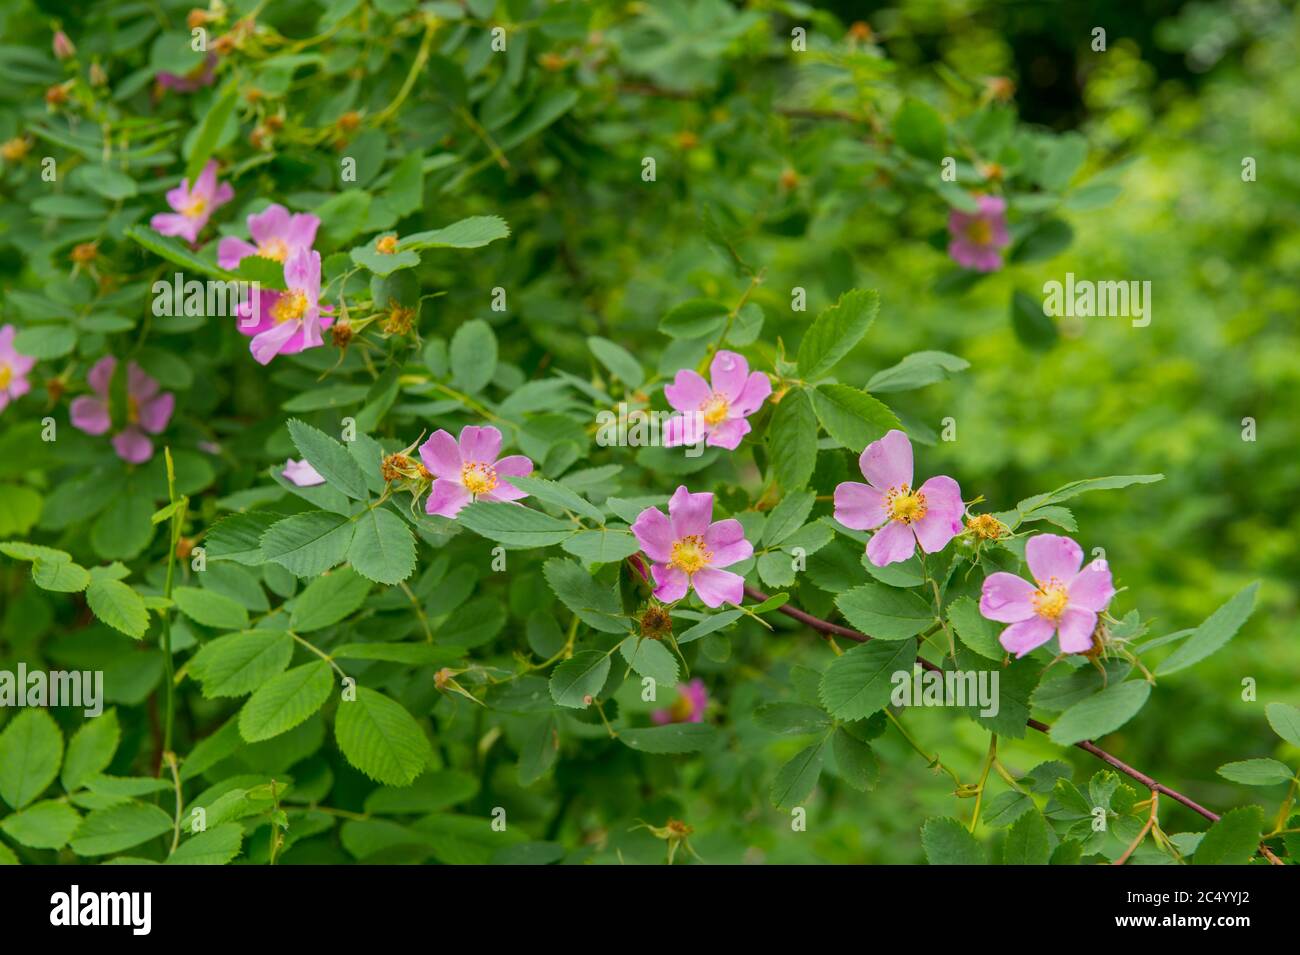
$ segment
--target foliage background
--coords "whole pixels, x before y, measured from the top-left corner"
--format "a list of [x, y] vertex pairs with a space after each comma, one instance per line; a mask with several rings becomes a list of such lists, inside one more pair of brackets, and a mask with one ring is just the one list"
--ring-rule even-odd
[[[380, 196], [382, 175], [412, 151], [425, 156], [420, 213], [400, 221], [403, 234], [475, 215], [501, 215], [513, 234], [487, 248], [429, 255], [419, 269], [422, 341], [389, 408], [374, 408], [379, 433], [401, 447], [424, 429], [476, 421], [424, 385], [438, 376], [439, 348], [469, 318], [492, 324], [501, 355], [489, 393], [499, 403], [544, 368], [606, 378], [584, 341], [596, 334], [623, 344], [649, 369], [682, 364], [657, 326], [671, 306], [696, 295], [734, 303], [747, 288], [700, 226], [705, 209], [766, 274], [752, 297], [766, 315], [762, 338], [744, 351], [765, 368], [850, 287], [878, 288], [883, 308], [871, 336], [837, 370], [857, 384], [916, 349], [944, 349], [972, 367], [894, 404], [910, 425], [956, 418], [959, 440], [918, 450], [928, 473], [950, 473], [997, 508], [1080, 477], [1163, 471], [1164, 483], [1081, 498], [1075, 509], [1085, 552], [1102, 545], [1124, 588], [1115, 611], [1137, 608], [1161, 631], [1194, 626], [1250, 580], [1263, 580], [1257, 613], [1225, 652], [1160, 684], [1140, 717], [1107, 739], [1111, 752], [1222, 812], [1251, 798], [1213, 772], [1232, 758], [1298, 755], [1268, 730], [1261, 700], [1298, 702], [1296, 490], [1300, 485], [1296, 405], [1297, 127], [1291, 116], [1300, 88], [1295, 12], [1279, 3], [1005, 4], [993, 3], [783, 4], [472, 2], [438, 30], [432, 61], [391, 123], [351, 148], [369, 150], [360, 187]], [[516, 778], [520, 726], [434, 691], [427, 671], [377, 674], [414, 714], [429, 717], [458, 814], [482, 817], [502, 805], [532, 840], [560, 842], [571, 859], [657, 861], [664, 847], [636, 821], [688, 820], [698, 855], [713, 862], [921, 862], [920, 820], [969, 811], [893, 732], [875, 740], [882, 780], [865, 796], [825, 776], [803, 834], [766, 797], [772, 777], [801, 744], [758, 731], [751, 710], [783, 694], [792, 666], [825, 664], [827, 649], [808, 631], [779, 624], [775, 636], [748, 624], [693, 660], [739, 743], [718, 757], [647, 758], [602, 741], [599, 723], [569, 733], [557, 769], [529, 787]], [[1087, 143], [1073, 182], [1113, 188], [1059, 208], [1074, 237], [1055, 254], [975, 282], [957, 281], [941, 245], [947, 205], [882, 143], [905, 96], [957, 118], [977, 110], [992, 76], [1012, 78], [1021, 122]], [[332, 432], [341, 411], [285, 408], [338, 357], [324, 350], [262, 369], [229, 326], [151, 327], [128, 294], [107, 302], [133, 325], [107, 335], [82, 326], [73, 349], [42, 362], [38, 374], [74, 386], [105, 348], [140, 348], [182, 400], [170, 434], [196, 514], [187, 535], [262, 497], [268, 466], [294, 453], [283, 422], [295, 414]], [[292, 118], [269, 152], [248, 147], [249, 122], [228, 128], [217, 149], [237, 167], [237, 199], [219, 221], [240, 228], [247, 202], [259, 195], [309, 210], [337, 195], [335, 121], [350, 109], [373, 118], [396, 100], [422, 38], [413, 2], [260, 4], [257, 22], [286, 38], [333, 34], [296, 55], [270, 42], [240, 60]], [[210, 106], [213, 90], [154, 98], [150, 80], [180, 33], [188, 4], [9, 3], [0, 14], [0, 140], [46, 128], [33, 154], [76, 158], [76, 136], [39, 99], [64, 73], [48, 51], [52, 17], [110, 74], [116, 116], [163, 116], [168, 125], [136, 135], [172, 152]], [[30, 450], [40, 417], [62, 406], [42, 390], [0, 416], [0, 476], [40, 497], [34, 516], [15, 505], [0, 512], [3, 533], [64, 548], [88, 562], [122, 558], [145, 589], [160, 593], [167, 541], [146, 519], [166, 497], [160, 458], [131, 476], [68, 426], [51, 449]], [[130, 168], [142, 200], [51, 216], [34, 161], [0, 171], [0, 320], [24, 326], [105, 309], [87, 275], [69, 278], [71, 247], [101, 241], [100, 273], [141, 276], [158, 264], [123, 236], [125, 227], [158, 210], [182, 163], [142, 159]], [[110, 773], [153, 776], [158, 764], [157, 627], [141, 647], [111, 632], [74, 599], [38, 590], [23, 563], [0, 565], [0, 664], [104, 665], [122, 733]], [[204, 778], [289, 774], [317, 789], [294, 808], [308, 833], [286, 850], [284, 862], [479, 858], [444, 832], [438, 849], [413, 848], [384, 826], [345, 829], [375, 786], [343, 760], [317, 727], [246, 751]], [[1155, 321], [1145, 329], [1119, 319], [1067, 320], [1017, 333], [1007, 303], [1070, 270], [1082, 278], [1151, 280]], [[537, 567], [493, 576], [482, 559], [470, 599], [494, 634], [476, 656], [501, 662], [525, 645], [529, 611], [548, 600]], [[939, 709], [908, 714], [916, 739], [966, 779], [977, 775], [988, 735], [976, 724]], [[233, 709], [179, 683], [179, 753], [216, 728]], [[395, 640], [419, 627], [399, 597], [378, 599], [352, 634]], [[1046, 759], [1066, 759], [1091, 776], [1090, 757], [1032, 737], [1006, 743], [1003, 760], [1021, 772]], [[436, 627], [454, 629], [465, 610], [438, 579], [414, 585]], [[362, 223], [326, 225], [326, 255], [374, 233]], [[849, 23], [866, 19], [881, 41], [843, 59]], [[487, 22], [512, 24], [510, 54], [500, 63], [487, 48]], [[462, 534], [440, 568], [472, 563], [487, 544]], [[180, 654], [215, 633], [178, 617], [172, 632]], [[785, 37], [796, 23], [810, 26], [809, 58], [791, 57]], [[270, 825], [248, 825], [247, 858], [265, 860]], [[459, 112], [464, 107], [492, 130], [503, 164]], [[1171, 806], [1166, 829], [1202, 829], [1197, 817]], [[866, 122], [800, 118], [799, 109], [852, 112]], [[25, 862], [75, 858], [9, 843]], [[340, 372], [353, 383], [370, 381], [354, 350]], [[289, 54], [307, 57], [287, 79], [270, 64]], [[487, 308], [495, 286], [510, 289], [507, 314]], [[789, 311], [791, 287], [808, 289], [808, 313]], [[640, 181], [642, 156], [658, 156], [658, 181]], [[1089, 51], [1089, 30], [1107, 27], [1107, 52]], [[1242, 156], [1258, 160], [1258, 182], [1241, 182]], [[1240, 699], [1245, 677], [1257, 680], [1261, 703]], [[1242, 418], [1258, 421], [1258, 441], [1241, 440]], [[69, 737], [81, 717], [54, 712]], [[421, 547], [421, 574], [438, 552]]]

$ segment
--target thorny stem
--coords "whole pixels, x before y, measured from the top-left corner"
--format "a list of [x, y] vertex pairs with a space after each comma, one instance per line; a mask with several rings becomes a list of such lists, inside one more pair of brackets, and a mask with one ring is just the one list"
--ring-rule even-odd
[[[1182, 793], [1165, 785], [1109, 753], [1090, 741], [1085, 740], [1073, 744], [1121, 773], [1140, 783], [1154, 794], [1166, 795], [1213, 823], [1219, 822], [1220, 816]], [[861, 643], [869, 641], [871, 637], [855, 630], [813, 616], [787, 603], [776, 609], [825, 635], [841, 636]], [[746, 584], [745, 592], [751, 599], [761, 602], [769, 599], [765, 593]], [[1026, 725], [1042, 734], [1049, 734], [1051, 726], [1031, 718]], [[919, 656], [917, 662], [925, 669], [939, 672], [942, 668]], [[1259, 850], [1274, 864], [1281, 864], [1277, 857], [1261, 843]], [[893, 719], [892, 713], [886, 708], [885, 714]]]

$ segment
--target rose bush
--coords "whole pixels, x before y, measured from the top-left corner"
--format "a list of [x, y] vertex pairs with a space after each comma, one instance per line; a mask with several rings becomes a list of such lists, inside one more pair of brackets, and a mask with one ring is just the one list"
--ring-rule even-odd
[[[1274, 805], [1217, 812], [1122, 762], [1090, 765], [1100, 737], [1137, 727], [1160, 682], [1223, 649], [1250, 617], [1259, 585], [1246, 579], [1211, 613], [1152, 620], [1160, 600], [1116, 533], [1096, 534], [1073, 511], [1108, 491], [1125, 523], [1160, 528], [1159, 474], [1080, 469], [1025, 494], [963, 462], [954, 419], [928, 395], [1001, 355], [942, 351], [912, 322], [913, 302], [883, 263], [921, 262], [936, 294], [999, 297], [1002, 332], [1026, 355], [1057, 343], [1058, 327], [1013, 282], [1070, 248], [1074, 216], [1115, 198], [1085, 137], [1022, 121], [1008, 80], [960, 62], [934, 79], [867, 26], [797, 4], [342, 1], [71, 9], [54, 26], [9, 12], [0, 72], [17, 92], [0, 107], [5, 294], [0, 346], [3, 658], [33, 670], [102, 673], [103, 714], [0, 690], [0, 861], [335, 862], [351, 861], [528, 862], [843, 858], [824, 832], [906, 830], [904, 857], [936, 862], [1293, 861], [1295, 770], [1272, 756], [1229, 762], [1220, 774], [1236, 784], [1280, 787]], [[931, 700], [898, 700], [916, 667], [939, 683], [995, 686], [997, 707], [949, 701], [944, 724], [979, 737], [974, 765], [954, 765], [907, 728]], [[949, 808], [892, 823], [876, 808], [914, 749]], [[1300, 747], [1300, 709], [1270, 697], [1256, 729]]]

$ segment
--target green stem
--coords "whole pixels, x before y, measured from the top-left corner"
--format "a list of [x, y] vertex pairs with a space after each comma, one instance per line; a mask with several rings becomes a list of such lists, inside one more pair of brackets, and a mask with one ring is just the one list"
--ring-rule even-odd
[[[161, 639], [164, 659], [165, 679], [165, 707], [163, 749], [164, 756], [172, 752], [175, 703], [174, 696], [174, 664], [171, 641], [171, 617], [169, 608], [162, 611], [162, 626]], [[169, 602], [172, 596], [177, 549], [187, 508], [187, 503], [174, 511], [171, 517], [164, 596]], [[168, 446], [164, 450], [168, 489], [169, 503], [176, 504], [174, 463]]]

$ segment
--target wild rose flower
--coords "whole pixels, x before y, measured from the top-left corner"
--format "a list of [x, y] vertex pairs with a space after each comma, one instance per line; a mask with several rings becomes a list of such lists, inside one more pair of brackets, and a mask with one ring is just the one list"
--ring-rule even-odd
[[215, 69], [218, 59], [216, 53], [209, 53], [204, 62], [187, 74], [181, 75], [166, 71], [159, 72], [156, 77], [158, 84], [164, 88], [181, 93], [189, 93], [212, 84], [215, 76]]
[[260, 289], [254, 299], [242, 302], [238, 310], [238, 330], [243, 334], [251, 336], [250, 351], [259, 363], [265, 365], [278, 354], [292, 354], [323, 344], [322, 329], [328, 327], [333, 320], [319, 303], [321, 264], [320, 253], [299, 248], [290, 254], [284, 265], [285, 290]]
[[13, 346], [16, 330], [12, 324], [0, 325], [0, 411], [10, 403], [31, 390], [27, 375], [36, 362], [36, 358], [20, 354]]
[[702, 680], [696, 677], [687, 683], [678, 685], [678, 698], [671, 706], [653, 711], [650, 718], [658, 725], [686, 722], [698, 723], [703, 721], [704, 714], [709, 704], [709, 696]]
[[1098, 614], [1106, 608], [1116, 592], [1105, 560], [1097, 559], [1081, 570], [1083, 551], [1073, 539], [1058, 535], [1043, 534], [1030, 538], [1025, 545], [1025, 559], [1035, 584], [1007, 572], [994, 573], [984, 580], [980, 603], [981, 614], [987, 619], [1010, 624], [1000, 635], [1000, 645], [1020, 658], [1058, 634], [1060, 648], [1063, 653], [1082, 653], [1091, 649]]
[[[174, 394], [159, 392], [159, 383], [131, 361], [127, 367], [127, 393], [126, 424], [111, 440], [117, 455], [128, 463], [138, 464], [149, 460], [153, 455], [153, 443], [146, 434], [159, 434], [166, 428], [174, 409]], [[87, 378], [95, 395], [78, 397], [71, 404], [71, 420], [74, 426], [88, 434], [100, 435], [109, 431], [113, 424], [111, 419], [109, 389], [117, 364], [115, 356], [104, 356], [90, 370]]]
[[743, 576], [721, 569], [752, 557], [754, 547], [745, 539], [742, 525], [735, 519], [712, 522], [714, 495], [710, 493], [690, 493], [685, 486], [680, 486], [669, 501], [667, 517], [657, 508], [646, 508], [638, 516], [631, 528], [644, 552], [652, 561], [651, 572], [656, 585], [654, 596], [667, 604], [682, 599], [692, 587], [708, 607], [715, 608], [726, 602], [739, 606], [743, 599]]
[[737, 353], [723, 350], [714, 355], [710, 368], [711, 384], [694, 370], [684, 369], [678, 371], [673, 383], [664, 387], [665, 396], [673, 409], [683, 413], [669, 419], [664, 429], [664, 446], [693, 445], [705, 437], [707, 445], [734, 450], [751, 428], [745, 419], [759, 409], [772, 390], [770, 380], [761, 372], [750, 373], [746, 359]]
[[439, 429], [418, 449], [421, 460], [434, 477], [431, 492], [426, 502], [426, 513], [453, 518], [472, 501], [514, 502], [528, 496], [508, 482], [509, 477], [531, 475], [534, 463], [524, 455], [499, 456], [502, 440], [501, 432], [493, 426], [467, 426], [461, 430], [459, 442], [446, 430]]
[[981, 272], [999, 271], [1003, 264], [1000, 250], [1010, 244], [1005, 215], [1006, 201], [1002, 197], [984, 195], [977, 197], [979, 212], [967, 213], [952, 209], [948, 224], [951, 239], [948, 249], [950, 257], [962, 267]]
[[217, 163], [211, 160], [206, 165], [191, 189], [187, 178], [183, 178], [180, 185], [168, 191], [165, 198], [174, 212], [155, 214], [150, 221], [151, 227], [161, 234], [168, 236], [179, 236], [194, 244], [215, 209], [233, 199], [234, 193], [230, 183], [217, 183]]
[[963, 529], [964, 508], [958, 483], [949, 476], [932, 477], [917, 489], [913, 490], [913, 453], [909, 438], [900, 430], [891, 430], [882, 438], [868, 445], [859, 458], [860, 470], [869, 483], [843, 482], [834, 491], [834, 518], [845, 526], [857, 530], [876, 530], [866, 547], [867, 556], [876, 567], [910, 559], [918, 542], [925, 553], [939, 552]]
[[286, 461], [281, 474], [287, 480], [299, 487], [307, 487], [320, 485], [325, 483], [325, 479], [307, 460], [297, 461], [291, 458]]
[[306, 213], [291, 214], [283, 205], [271, 204], [264, 211], [247, 216], [248, 229], [255, 245], [234, 236], [223, 237], [218, 244], [218, 265], [225, 269], [235, 269], [245, 257], [256, 256], [284, 264], [293, 253], [300, 249], [311, 250], [321, 221], [317, 216]]

